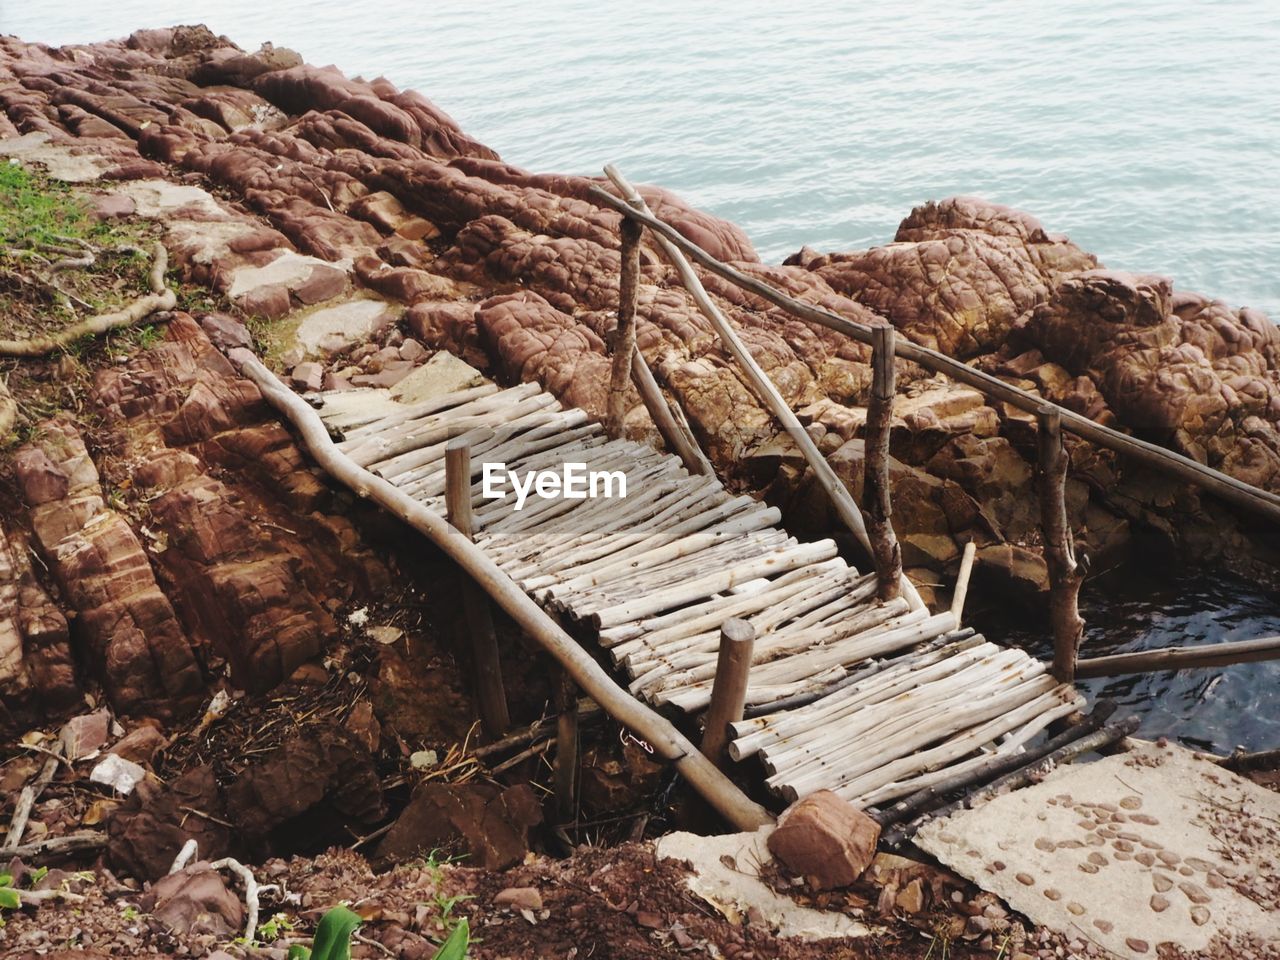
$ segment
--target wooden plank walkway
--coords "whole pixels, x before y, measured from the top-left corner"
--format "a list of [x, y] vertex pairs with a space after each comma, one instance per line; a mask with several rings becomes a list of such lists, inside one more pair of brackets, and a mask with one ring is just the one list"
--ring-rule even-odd
[[[778, 510], [724, 489], [716, 478], [689, 475], [677, 458], [632, 441], [611, 439], [580, 410], [566, 409], [534, 383], [503, 390], [490, 383], [409, 406], [376, 389], [322, 394], [319, 412], [344, 456], [444, 516], [445, 447], [452, 437], [464, 436], [470, 443], [475, 543], [544, 608], [588, 627], [628, 681], [632, 695], [656, 706], [698, 713], [709, 703], [721, 625], [733, 616], [752, 624], [757, 637], [747, 693], [748, 719], [734, 725], [730, 754], [737, 761], [759, 756], [770, 788], [787, 800], [827, 787], [862, 807], [879, 806], [997, 755], [1014, 751], [1053, 721], [1084, 706], [1073, 686], [1059, 683], [1030, 655], [960, 632], [951, 612], [933, 614], [903, 598], [878, 602], [874, 574], [862, 574], [839, 557], [834, 540], [800, 543], [780, 528]], [[584, 499], [544, 498], [531, 491], [520, 510], [508, 483], [501, 498], [484, 497], [484, 463], [515, 471], [558, 470], [567, 462], [582, 463], [588, 471], [619, 471], [626, 475], [626, 497]]]

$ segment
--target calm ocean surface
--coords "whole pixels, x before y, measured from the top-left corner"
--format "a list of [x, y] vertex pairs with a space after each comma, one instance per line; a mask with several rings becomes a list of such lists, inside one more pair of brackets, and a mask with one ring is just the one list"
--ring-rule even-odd
[[[805, 244], [821, 249], [852, 249], [888, 241], [912, 205], [958, 193], [976, 194], [1027, 210], [1117, 268], [1170, 274], [1179, 286], [1280, 314], [1280, 4], [1264, 0], [1224, 3], [1157, 2], [1029, 4], [1005, 0], [961, 4], [852, 2], [785, 14], [776, 3], [617, 3], [564, 0], [476, 3], [453, 0], [397, 7], [369, 0], [322, 4], [282, 0], [0, 0], [0, 32], [54, 44], [120, 37], [139, 27], [203, 22], [250, 50], [266, 39], [296, 49], [311, 63], [335, 63], [350, 75], [383, 76], [424, 93], [510, 162], [535, 171], [596, 173], [611, 160], [633, 179], [661, 184], [745, 228], [766, 260], [778, 260]], [[1279, 598], [1230, 579], [1186, 590], [1102, 580], [1087, 589], [1093, 650], [1237, 639], [1280, 631]], [[1203, 671], [1110, 686], [1110, 691], [1143, 706], [1147, 734], [1178, 732], [1219, 748], [1274, 746], [1280, 737], [1280, 667], [1256, 663], [1221, 672]]]

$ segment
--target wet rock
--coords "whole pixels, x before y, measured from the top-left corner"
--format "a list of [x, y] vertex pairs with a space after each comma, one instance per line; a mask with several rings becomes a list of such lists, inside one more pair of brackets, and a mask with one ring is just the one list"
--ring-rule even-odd
[[211, 934], [221, 938], [239, 934], [244, 928], [244, 909], [239, 895], [232, 891], [219, 873], [211, 869], [208, 862], [200, 861], [178, 872], [159, 879], [141, 900], [141, 908], [151, 913], [169, 929], [178, 934]]
[[542, 821], [541, 809], [531, 789], [524, 784], [504, 789], [492, 784], [461, 784], [426, 783], [418, 787], [395, 825], [377, 847], [377, 859], [406, 860], [435, 848], [453, 849], [460, 845], [470, 856], [470, 862], [491, 870], [506, 869], [521, 861], [528, 849], [528, 830]]
[[849, 885], [861, 875], [874, 858], [881, 827], [862, 812], [830, 791], [823, 790], [810, 795], [789, 807], [778, 820], [777, 827], [768, 839], [769, 850], [792, 874], [804, 877], [814, 890], [827, 890]]

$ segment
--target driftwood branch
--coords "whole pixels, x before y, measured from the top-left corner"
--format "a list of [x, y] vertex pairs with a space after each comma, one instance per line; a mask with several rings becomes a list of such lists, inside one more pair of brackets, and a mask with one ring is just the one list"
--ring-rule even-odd
[[[1064, 429], [1209, 492], [1231, 503], [1280, 523], [1280, 496], [1253, 486], [1158, 445], [1125, 434], [1064, 408], [1059, 408]], [[711, 272], [806, 321], [832, 329], [864, 344], [871, 344], [871, 327], [788, 295], [770, 285], [720, 261], [648, 211], [593, 185], [589, 190], [593, 200], [643, 224]], [[916, 344], [905, 338], [898, 338], [895, 347], [896, 356], [975, 388], [992, 397], [1034, 415], [1045, 403], [1043, 398], [1029, 393], [939, 351]]]
[[1076, 664], [1076, 677], [1088, 678], [1191, 668], [1219, 667], [1248, 662], [1280, 659], [1280, 636], [1186, 647], [1173, 647], [1081, 659]]
[[0, 849], [0, 854], [11, 853], [18, 848], [27, 825], [33, 806], [53, 777], [61, 760], [61, 745], [54, 748], [33, 783], [23, 787], [11, 821], [4, 845]]
[[121, 310], [100, 314], [66, 328], [51, 336], [43, 336], [20, 340], [0, 340], [0, 356], [25, 357], [40, 357], [63, 348], [85, 336], [93, 336], [136, 324], [155, 313], [172, 310], [177, 304], [176, 294], [164, 284], [164, 276], [167, 266], [167, 252], [162, 244], [158, 242], [154, 245], [152, 266], [149, 276], [152, 293], [140, 298]]
[[27, 860], [40, 857], [53, 857], [98, 851], [106, 847], [107, 841], [105, 833], [95, 831], [75, 833], [20, 845], [4, 853]]

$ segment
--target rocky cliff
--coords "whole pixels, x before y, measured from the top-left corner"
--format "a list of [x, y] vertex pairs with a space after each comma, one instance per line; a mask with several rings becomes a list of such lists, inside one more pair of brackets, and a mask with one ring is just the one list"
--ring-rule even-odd
[[[285, 48], [246, 52], [199, 26], [140, 32], [122, 41], [58, 48], [0, 39], [0, 153], [81, 185], [101, 218], [143, 219], [157, 226], [189, 298], [156, 347], [95, 369], [83, 413], [26, 423], [27, 441], [12, 453], [13, 502], [0, 516], [0, 683], [10, 710], [50, 708], [77, 696], [75, 660], [104, 682], [117, 709], [157, 714], [191, 708], [223, 665], [241, 688], [265, 690], [320, 653], [334, 635], [333, 604], [379, 583], [386, 573], [251, 385], [238, 379], [215, 347], [248, 341], [244, 319], [275, 362], [305, 389], [398, 384], [443, 349], [506, 381], [539, 380], [566, 402], [603, 415], [609, 362], [605, 341], [617, 308], [618, 216], [590, 202], [588, 178], [533, 174], [504, 162], [420, 94], [303, 63]], [[1258, 313], [1175, 290], [1167, 279], [1116, 273], [1027, 214], [966, 197], [925, 204], [908, 214], [892, 243], [865, 251], [822, 255], [806, 248], [778, 266], [760, 263], [743, 231], [654, 188], [643, 191], [655, 212], [715, 255], [795, 295], [867, 323], [889, 321], [914, 340], [946, 351], [1093, 418], [1158, 441], [1251, 483], [1280, 492], [1280, 332]], [[1045, 581], [1033, 487], [1034, 425], [1025, 415], [909, 365], [901, 371], [892, 442], [895, 519], [908, 570], [929, 581], [952, 574], [964, 541], [975, 540], [987, 579], [1036, 591]], [[646, 247], [639, 294], [638, 344], [724, 476], [783, 505], [795, 530], [830, 531], [838, 526], [798, 455], [738, 373], [668, 266]], [[704, 282], [842, 475], [859, 495], [869, 351], [707, 275]], [[1269, 554], [1221, 507], [1073, 439], [1069, 504], [1072, 529], [1095, 557], [1120, 549], [1136, 529], [1155, 531], [1179, 548], [1252, 560]], [[642, 404], [633, 395], [626, 425], [635, 437], [655, 436]]]

